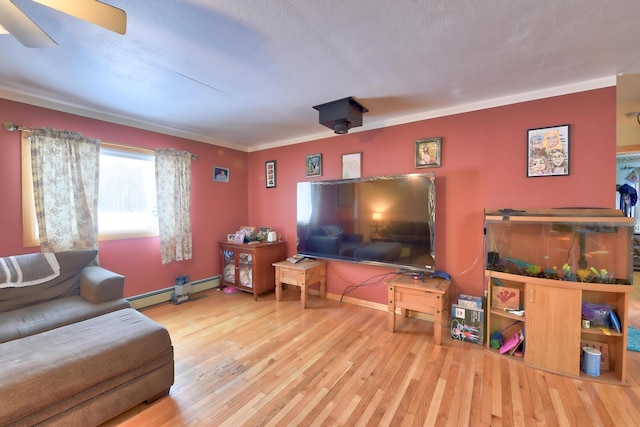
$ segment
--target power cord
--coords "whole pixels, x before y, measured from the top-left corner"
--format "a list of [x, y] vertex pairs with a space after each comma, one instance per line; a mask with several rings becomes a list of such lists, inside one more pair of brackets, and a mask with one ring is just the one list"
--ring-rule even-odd
[[[339, 301], [343, 303], [343, 298], [357, 289], [363, 287], [372, 287], [377, 285], [385, 281], [388, 277], [400, 274], [403, 274], [399, 272], [391, 272], [389, 273], [383, 273], [378, 275], [372, 276], [366, 279], [362, 282], [356, 285], [347, 286], [342, 293]], [[368, 282], [375, 279], [377, 279], [373, 282]]]

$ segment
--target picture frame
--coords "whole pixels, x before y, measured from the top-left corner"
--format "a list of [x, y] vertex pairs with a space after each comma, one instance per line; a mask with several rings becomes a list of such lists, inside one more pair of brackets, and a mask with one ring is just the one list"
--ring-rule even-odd
[[229, 168], [220, 167], [218, 166], [214, 166], [213, 169], [213, 181], [217, 182], [221, 182], [228, 183], [229, 181]]
[[306, 156], [306, 168], [305, 166], [306, 173], [306, 177], [318, 177], [322, 176], [322, 154], [312, 154]]
[[362, 152], [356, 152], [354, 153], [347, 153], [342, 155], [342, 179], [353, 179], [362, 177]]
[[266, 188], [276, 188], [276, 160], [265, 161], [265, 182]]
[[231, 234], [227, 234], [227, 242], [235, 242], [235, 233], [229, 233]]
[[234, 242], [237, 243], [244, 243], [245, 233], [241, 231], [237, 231], [234, 235]]
[[441, 167], [441, 163], [442, 137], [431, 138], [419, 139], [415, 141], [415, 167], [418, 168]]
[[256, 232], [259, 241], [266, 240], [268, 235], [270, 231], [271, 233], [271, 227], [269, 227], [261, 226], [260, 228], [259, 226], [257, 233]]
[[569, 176], [570, 154], [569, 148], [570, 142], [570, 124], [566, 124], [556, 126], [528, 129], [527, 132], [527, 177]]

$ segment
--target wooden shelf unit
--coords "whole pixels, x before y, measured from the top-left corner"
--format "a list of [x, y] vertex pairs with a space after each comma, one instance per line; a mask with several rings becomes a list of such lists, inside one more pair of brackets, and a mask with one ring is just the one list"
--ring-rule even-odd
[[[485, 271], [488, 292], [487, 337], [486, 348], [493, 352], [498, 353], [497, 349], [490, 348], [490, 335], [507, 327], [517, 321], [522, 322], [525, 332], [525, 350], [523, 358], [507, 356], [550, 371], [580, 378], [613, 383], [624, 383], [626, 379], [627, 315], [629, 295], [632, 291], [632, 286], [568, 282], [530, 277], [492, 271]], [[606, 303], [611, 305], [618, 315], [622, 326], [620, 333], [612, 329], [590, 328], [582, 328], [581, 323], [582, 300], [594, 303]], [[589, 376], [580, 370], [581, 340], [598, 341], [609, 345], [610, 371], [601, 370], [600, 377]], [[521, 302], [525, 312], [525, 316], [516, 316], [501, 309], [490, 307], [492, 287], [496, 278], [507, 287], [521, 289]]]

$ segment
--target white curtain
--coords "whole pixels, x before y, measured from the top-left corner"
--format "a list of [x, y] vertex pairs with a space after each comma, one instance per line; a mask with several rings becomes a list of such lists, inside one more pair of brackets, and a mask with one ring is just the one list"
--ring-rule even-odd
[[86, 138], [78, 133], [65, 130], [61, 131], [46, 128], [33, 130], [30, 139], [34, 196], [41, 248], [42, 252], [56, 252], [75, 249], [97, 249], [98, 237], [97, 217], [99, 162], [99, 140]]
[[173, 149], [159, 149], [155, 151], [156, 163], [156, 174], [157, 204], [162, 263], [166, 264], [173, 261], [188, 260], [192, 258], [192, 239], [190, 217], [190, 197], [191, 163], [192, 155], [185, 151], [180, 151]]

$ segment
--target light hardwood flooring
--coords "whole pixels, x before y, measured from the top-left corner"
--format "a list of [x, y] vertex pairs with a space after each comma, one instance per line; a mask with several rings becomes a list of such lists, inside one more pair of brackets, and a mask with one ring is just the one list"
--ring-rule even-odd
[[[279, 304], [272, 293], [264, 294], [256, 303], [248, 292], [228, 295], [215, 290], [197, 294], [191, 302], [176, 306], [166, 303], [142, 311], [169, 329], [175, 349], [175, 383], [169, 395], [150, 405], [143, 404], [108, 422], [105, 426], [315, 426], [365, 425], [380, 426], [447, 425], [454, 426], [640, 426], [640, 353], [628, 352], [628, 386], [615, 386], [556, 375], [495, 356], [479, 346], [450, 339], [445, 330], [443, 346], [434, 346], [433, 323], [418, 319], [401, 319], [396, 333], [388, 333], [386, 312], [311, 296], [306, 311], [300, 307], [298, 288], [289, 288]], [[640, 292], [636, 286], [630, 307], [630, 323], [640, 328]]]

